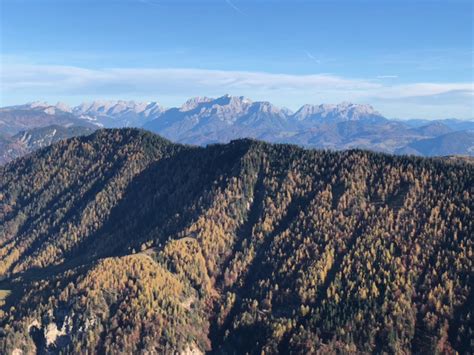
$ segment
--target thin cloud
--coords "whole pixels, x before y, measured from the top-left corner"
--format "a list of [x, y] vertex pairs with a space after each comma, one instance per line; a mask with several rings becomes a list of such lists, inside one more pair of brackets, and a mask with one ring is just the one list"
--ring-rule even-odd
[[141, 3], [152, 6], [159, 7], [162, 5], [157, 1], [153, 0], [137, 0]]
[[226, 4], [234, 10], [239, 13], [243, 15], [247, 15], [247, 14], [234, 4], [229, 0], [225, 0]]
[[410, 84], [403, 84], [390, 86], [388, 85], [384, 86], [377, 90], [377, 94], [375, 96], [382, 99], [401, 99], [417, 97], [430, 96], [455, 92], [460, 93], [465, 96], [474, 94], [474, 88], [473, 83], [414, 83]]
[[398, 75], [378, 75], [377, 78], [380, 79], [387, 79], [398, 78]]
[[171, 87], [185, 86], [202, 88], [233, 87], [241, 89], [250, 88], [257, 88], [270, 90], [293, 89], [306, 89], [311, 87], [315, 89], [354, 90], [377, 88], [379, 84], [368, 81], [344, 78], [326, 74], [302, 75], [279, 74], [259, 72], [211, 70], [187, 68], [115, 68], [91, 69], [69, 66], [35, 65], [12, 65], [2, 72], [2, 81], [6, 89], [27, 89], [31, 84], [60, 87], [71, 90], [88, 87], [92, 85], [105, 87], [111, 85], [129, 86], [139, 90], [148, 90], [156, 86]]
[[27, 100], [52, 98], [76, 100], [88, 97], [98, 98], [102, 97], [151, 98], [167, 104], [166, 99], [172, 97], [174, 102], [192, 96], [216, 96], [226, 93], [234, 95], [244, 95], [256, 100], [266, 100], [295, 109], [305, 103], [333, 103], [344, 101], [373, 104], [378, 108], [388, 107], [386, 114], [396, 116], [409, 103], [412, 111], [409, 116], [417, 115], [417, 109], [438, 100], [436, 110], [433, 105], [432, 112], [434, 116], [443, 104], [449, 105], [451, 116], [466, 117], [472, 116], [474, 88], [472, 83], [422, 83], [402, 84], [357, 78], [349, 78], [327, 74], [298, 75], [261, 72], [215, 70], [188, 68], [112, 68], [92, 69], [73, 66], [53, 65], [20, 64], [14, 62], [4, 63], [0, 75], [2, 103], [20, 103]]
[[432, 94], [417, 95], [398, 97], [379, 97], [378, 100], [380, 102], [399, 102], [416, 104], [425, 105], [437, 106], [454, 105], [461, 105], [466, 102], [474, 100], [474, 92], [467, 90], [450, 90]]

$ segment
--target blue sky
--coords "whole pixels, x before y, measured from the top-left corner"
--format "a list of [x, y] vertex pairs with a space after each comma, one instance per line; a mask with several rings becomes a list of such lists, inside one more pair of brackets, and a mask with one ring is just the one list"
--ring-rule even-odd
[[360, 1], [245, 1], [241, 0], [203, 1], [125, 0], [94, 1], [82, 0], [1, 0], [1, 33], [0, 102], [1, 106], [40, 100], [52, 102], [63, 101], [72, 104], [95, 99], [129, 99], [159, 102], [166, 106], [179, 105], [190, 96], [244, 95], [256, 100], [265, 100], [294, 109], [305, 103], [334, 103], [345, 101], [371, 104], [388, 117], [405, 117], [442, 118], [447, 117], [474, 118], [473, 57], [473, 4], [469, 1], [415, 1], [396, 0]]

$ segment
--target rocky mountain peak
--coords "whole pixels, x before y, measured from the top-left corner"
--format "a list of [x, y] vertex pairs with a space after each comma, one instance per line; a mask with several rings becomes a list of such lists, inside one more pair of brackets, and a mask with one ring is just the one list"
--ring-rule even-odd
[[372, 107], [373, 106], [362, 104], [356, 104], [348, 102], [343, 102], [335, 105], [331, 104], [312, 105], [308, 104], [303, 106], [293, 115], [293, 118], [299, 121], [310, 120], [321, 120], [344, 121], [348, 121], [377, 118], [383, 119], [383, 116]]
[[65, 112], [72, 112], [72, 108], [67, 104], [63, 102], [57, 102], [55, 106], [58, 109]]
[[208, 97], [194, 97], [189, 99], [180, 107], [180, 111], [189, 111], [194, 109], [198, 106], [203, 103], [208, 103], [212, 101], [213, 101], [213, 99]]

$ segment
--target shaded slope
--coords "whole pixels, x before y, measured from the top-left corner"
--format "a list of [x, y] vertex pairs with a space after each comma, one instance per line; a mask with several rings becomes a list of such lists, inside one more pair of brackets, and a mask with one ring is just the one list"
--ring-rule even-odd
[[[474, 133], [470, 132], [453, 132], [432, 138], [424, 139], [413, 142], [403, 149], [411, 150], [413, 151], [407, 151], [408, 153], [415, 152], [422, 155], [427, 156], [454, 155], [465, 155], [472, 156], [474, 153]], [[399, 152], [403, 153], [405, 152], [402, 148]]]

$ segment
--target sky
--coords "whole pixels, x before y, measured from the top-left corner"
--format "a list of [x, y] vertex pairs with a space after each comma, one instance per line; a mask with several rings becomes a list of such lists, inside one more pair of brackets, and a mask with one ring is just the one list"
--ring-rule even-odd
[[344, 101], [372, 105], [385, 116], [395, 118], [474, 118], [474, 47], [473, 2], [461, 0], [428, 1], [414, 0], [253, 1], [235, 0], [192, 1], [134, 0], [0, 0], [0, 106], [6, 106], [34, 101], [63, 102], [73, 105], [85, 101], [101, 99], [120, 99], [142, 101], [156, 101], [168, 107], [180, 105], [190, 97], [199, 96], [217, 97], [226, 94], [245, 96], [255, 100], [269, 101], [277, 105], [295, 110], [303, 104], [337, 103]]

